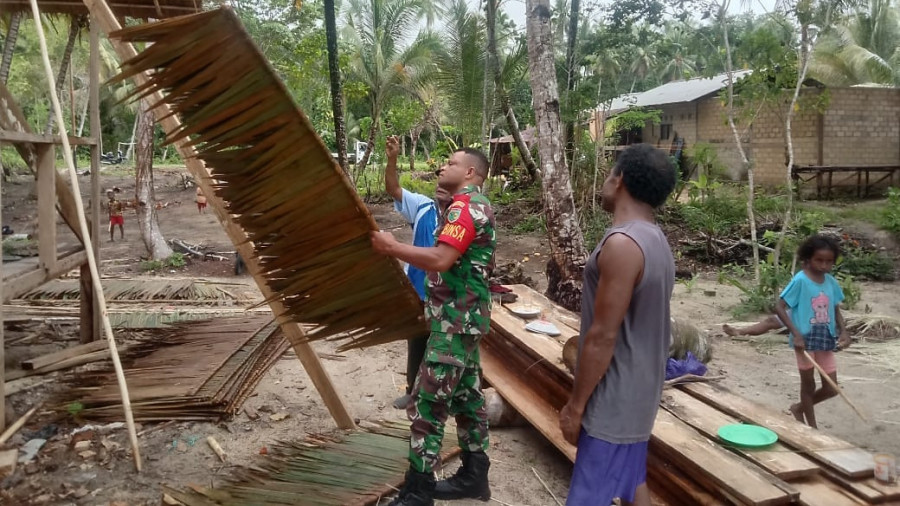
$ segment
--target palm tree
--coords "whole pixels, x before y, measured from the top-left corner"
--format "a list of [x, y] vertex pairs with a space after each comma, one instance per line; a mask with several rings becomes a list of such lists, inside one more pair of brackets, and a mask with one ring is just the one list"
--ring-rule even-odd
[[485, 71], [485, 28], [482, 18], [469, 10], [464, 0], [455, 0], [448, 9], [448, 20], [443, 31], [444, 48], [436, 53], [435, 62], [437, 67], [435, 82], [444, 96], [444, 112], [452, 125], [457, 127], [461, 135], [461, 146], [468, 146], [481, 137]]
[[692, 55], [688, 53], [689, 39], [687, 31], [683, 26], [672, 23], [668, 23], [664, 31], [664, 38], [661, 43], [665, 49], [665, 53], [667, 53], [667, 60], [663, 66], [660, 75], [663, 81], [675, 81], [689, 78], [696, 74], [696, 58]]
[[344, 120], [344, 112], [341, 75], [338, 60], [338, 46], [336, 20], [336, 14], [334, 0], [324, 0], [324, 13], [327, 47], [331, 97], [332, 101], [332, 110], [335, 133], [335, 139], [338, 156], [338, 162], [342, 170], [349, 176], [347, 164], [347, 150]]
[[391, 99], [421, 85], [428, 79], [431, 68], [431, 55], [439, 46], [436, 37], [429, 32], [421, 32], [405, 48], [401, 45], [412, 36], [416, 27], [421, 3], [417, 0], [352, 0], [347, 24], [351, 45], [354, 49], [350, 56], [350, 68], [354, 75], [366, 88], [372, 125], [369, 132], [366, 150], [357, 167], [358, 174], [364, 171], [372, 152], [384, 109]]
[[810, 65], [810, 73], [827, 85], [836, 86], [848, 86], [856, 84], [873, 83], [891, 85], [900, 85], [900, 15], [896, 7], [892, 6], [890, 0], [869, 0], [868, 4], [822, 34], [819, 43], [816, 47]]
[[16, 44], [20, 24], [22, 16], [21, 12], [17, 11], [12, 13], [7, 24], [7, 30], [3, 48], [2, 63], [0, 63], [0, 84], [6, 84], [9, 74], [12, 58]]
[[638, 46], [634, 48], [634, 57], [631, 62], [629, 70], [633, 78], [629, 93], [633, 93], [636, 84], [639, 80], [643, 81], [652, 71], [655, 67], [656, 63], [655, 48], [651, 47]]

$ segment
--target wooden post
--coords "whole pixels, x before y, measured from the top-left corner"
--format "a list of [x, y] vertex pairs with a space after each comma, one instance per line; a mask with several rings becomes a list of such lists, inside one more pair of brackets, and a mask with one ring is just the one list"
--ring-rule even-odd
[[[216, 194], [211, 182], [210, 172], [191, 147], [182, 138], [175, 146], [204, 195], [207, 196], [208, 204], [246, 264], [248, 270], [275, 315], [285, 314], [285, 308], [269, 288], [264, 277], [260, 273], [259, 263], [254, 256], [254, 251], [246, 233], [230, 216], [223, 200]], [[343, 400], [337, 392], [331, 379], [299, 324], [283, 316], [278, 316], [278, 322], [338, 427], [344, 429], [354, 428], [355, 424]], [[122, 28], [105, 0], [83, 0], [91, 13], [92, 19], [107, 34]], [[152, 111], [167, 134], [177, 131], [181, 126], [180, 119], [170, 113], [170, 108], [164, 103]], [[113, 47], [122, 62], [137, 56], [137, 52], [131, 44], [111, 39]], [[147, 82], [146, 74], [141, 73], [132, 78], [139, 87]], [[147, 98], [150, 103], [162, 102], [162, 97], [158, 92]]]
[[825, 115], [819, 112], [817, 119], [817, 165], [821, 166], [825, 165], [824, 158], [824, 129]]
[[[4, 324], [4, 320], [2, 311], [2, 304], [0, 304], [0, 430], [5, 429], [5, 398], [6, 394], [5, 389], [5, 362], [5, 341], [3, 332]], [[2, 293], [3, 287], [3, 279], [2, 256], [0, 254], [0, 301], [3, 301]], [[2, 162], [0, 162], [0, 196], [2, 196]], [[0, 202], [0, 223], [2, 223], [2, 202]]]
[[[90, 181], [91, 185], [90, 214], [90, 244], [85, 247], [92, 247], [99, 271], [100, 263], [100, 240], [104, 235], [101, 226], [100, 149], [101, 132], [99, 106], [99, 28], [96, 23], [90, 22], [90, 54], [88, 78], [89, 82], [89, 128], [95, 143], [90, 146]], [[97, 307], [96, 295], [90, 281], [90, 271], [87, 263], [81, 266], [80, 278], [81, 286], [81, 304], [80, 337], [83, 344], [97, 339], [102, 333], [102, 322]]]
[[38, 207], [38, 247], [40, 266], [48, 273], [55, 268], [57, 251], [56, 242], [56, 195], [55, 191], [56, 179], [55, 156], [55, 146], [51, 144], [41, 144], [36, 146], [37, 154], [37, 185]]

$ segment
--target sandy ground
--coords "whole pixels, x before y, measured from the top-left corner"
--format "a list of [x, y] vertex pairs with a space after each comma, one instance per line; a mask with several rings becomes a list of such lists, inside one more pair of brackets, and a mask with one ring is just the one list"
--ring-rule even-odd
[[[271, 369], [246, 404], [263, 413], [255, 422], [243, 413], [224, 423], [187, 423], [141, 427], [149, 432], [140, 438], [145, 470], [137, 475], [125, 450], [113, 451], [109, 463], [102, 465], [94, 458], [83, 459], [69, 447], [71, 425], [63, 428], [39, 454], [35, 465], [20, 470], [1, 484], [0, 504], [160, 504], [160, 484], [181, 487], [190, 483], [207, 484], [219, 482], [229, 471], [203, 442], [211, 434], [222, 444], [232, 464], [253, 464], [261, 448], [276, 441], [303, 437], [307, 433], [334, 430], [334, 425], [299, 362], [290, 352]], [[736, 288], [717, 284], [713, 275], [707, 273], [692, 286], [677, 284], [672, 312], [688, 317], [709, 334], [715, 346], [711, 372], [727, 376], [723, 383], [750, 398], [783, 410], [798, 396], [799, 381], [793, 356], [783, 335], [770, 335], [743, 342], [729, 339], [720, 330], [740, 296]], [[868, 449], [900, 454], [900, 381], [900, 340], [860, 343], [838, 356], [839, 376], [847, 393], [874, 419], [864, 424], [839, 399], [829, 401], [816, 410], [822, 429]], [[539, 434], [528, 426], [491, 431], [491, 480], [495, 499], [511, 505], [553, 505], [555, 501], [534, 474], [538, 473], [561, 501], [566, 497], [572, 466]], [[323, 362], [353, 416], [362, 420], [403, 419], [403, 413], [390, 408], [390, 402], [404, 389], [405, 343], [395, 343], [371, 349], [346, 353], [343, 358]], [[160, 211], [161, 227], [167, 238], [178, 238], [225, 253], [234, 250], [212, 214], [199, 215], [193, 201], [193, 190], [180, 187], [177, 171], [157, 171], [157, 199], [169, 205]], [[547, 252], [546, 241], [536, 236], [512, 236], [501, 230], [497, 262], [518, 261], [541, 289], [545, 286], [542, 258]], [[133, 215], [126, 215], [126, 241], [102, 242], [105, 274], [120, 276], [149, 276], [138, 267], [143, 248], [138, 238]], [[6, 184], [3, 190], [4, 222], [25, 233], [34, 219], [33, 202], [27, 201], [28, 184]], [[864, 284], [862, 308], [868, 303], [873, 313], [900, 317], [900, 297], [897, 284]], [[224, 277], [227, 281], [246, 283], [249, 293], [255, 290], [249, 276], [233, 277], [231, 263], [211, 261], [161, 273], [167, 276]], [[383, 229], [395, 229], [397, 236], [408, 240], [409, 234], [398, 214], [382, 203], [371, 208]], [[55, 385], [50, 384], [10, 398], [19, 415]], [[63, 342], [7, 351], [7, 368], [23, 356], [42, 354], [63, 346]], [[119, 185], [128, 196], [133, 192], [133, 178], [105, 177], [105, 186]], [[43, 427], [39, 419], [11, 440], [12, 445], [25, 443], [26, 436]], [[127, 435], [121, 429], [103, 437], [127, 449]], [[271, 421], [265, 411], [290, 414], [283, 421]], [[319, 353], [335, 353], [333, 344], [316, 344]], [[455, 501], [460, 505], [484, 504], [476, 501]], [[448, 429], [448, 443], [454, 444], [453, 429]], [[197, 439], [195, 446], [177, 443]]]

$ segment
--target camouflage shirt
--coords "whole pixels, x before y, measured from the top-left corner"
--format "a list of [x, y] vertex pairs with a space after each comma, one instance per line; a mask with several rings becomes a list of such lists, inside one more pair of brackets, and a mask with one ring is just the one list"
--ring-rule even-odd
[[470, 185], [454, 196], [453, 201], [445, 213], [443, 225], [436, 230], [436, 243], [445, 243], [460, 251], [461, 255], [449, 270], [441, 273], [427, 272], [425, 314], [432, 332], [481, 335], [488, 332], [490, 322], [491, 302], [488, 280], [494, 267], [494, 254], [496, 243], [494, 216], [489, 200], [481, 194], [478, 187]]

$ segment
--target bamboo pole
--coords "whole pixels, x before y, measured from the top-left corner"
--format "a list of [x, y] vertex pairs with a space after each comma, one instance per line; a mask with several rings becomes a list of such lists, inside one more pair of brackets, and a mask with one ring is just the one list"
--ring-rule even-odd
[[0, 445], [2, 445], [23, 426], [27, 422], [30, 417], [34, 415], [37, 410], [39, 406], [34, 406], [0, 435]]
[[[50, 95], [63, 146], [63, 154], [68, 170], [76, 203], [76, 209], [82, 237], [89, 238], [89, 232], [82, 201], [77, 175], [59, 100], [55, 87], [53, 74], [38, 5], [36, 0], [29, 0], [35, 23], [40, 46], [42, 59], [50, 88]], [[85, 251], [90, 269], [95, 292], [100, 313], [121, 394], [123, 407], [134, 456], [136, 471], [141, 472], [141, 459], [126, 381], [114, 337], [109, 320], [107, 309], [93, 248], [86, 244]]]
[[853, 410], [863, 421], [869, 422], [869, 420], [850, 399], [846, 396], [842, 390], [837, 384], [812, 357], [804, 348], [803, 352], [804, 356], [813, 364], [815, 368], [820, 374], [823, 380], [829, 384]]

